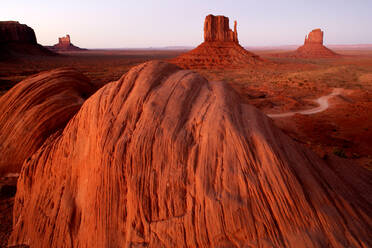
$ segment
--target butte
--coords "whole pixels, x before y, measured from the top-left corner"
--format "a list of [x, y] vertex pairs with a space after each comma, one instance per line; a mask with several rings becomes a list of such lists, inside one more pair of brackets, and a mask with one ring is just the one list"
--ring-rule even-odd
[[47, 48], [51, 50], [56, 52], [71, 51], [79, 51], [88, 50], [86, 49], [80, 48], [72, 44], [71, 41], [70, 35], [67, 34], [65, 37], [61, 37], [59, 38], [59, 42], [53, 46], [48, 46]]
[[237, 30], [237, 21], [234, 22], [234, 31], [231, 30], [229, 26], [229, 17], [221, 16], [208, 15], [205, 19], [204, 26], [204, 42], [194, 49], [172, 60], [171, 62], [184, 68], [189, 69], [212, 69], [235, 68], [239, 68], [249, 65], [263, 64], [263, 60], [258, 56], [246, 50], [239, 44]]
[[306, 36], [305, 37], [304, 45], [300, 47], [294, 52], [294, 56], [296, 57], [311, 58], [322, 58], [335, 57], [339, 56], [339, 55], [323, 45], [323, 41], [324, 33], [321, 29], [314, 29]]

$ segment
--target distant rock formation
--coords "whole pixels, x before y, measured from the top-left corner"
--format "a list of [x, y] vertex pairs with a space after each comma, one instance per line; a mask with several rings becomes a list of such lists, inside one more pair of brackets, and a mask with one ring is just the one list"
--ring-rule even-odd
[[258, 56], [246, 50], [241, 46], [239, 44], [237, 30], [237, 21], [234, 22], [234, 31], [231, 30], [229, 26], [229, 17], [209, 15], [205, 18], [204, 27], [204, 42], [196, 48], [170, 61], [186, 69], [213, 69], [234, 68], [238, 68], [250, 65], [262, 64], [263, 60]]
[[[151, 61], [133, 68], [119, 80], [106, 85], [89, 98], [62, 131], [50, 136], [38, 151], [25, 160], [18, 183], [14, 206], [13, 229], [8, 245], [25, 244], [34, 247], [286, 247], [290, 248], [307, 247], [311, 248], [326, 247], [372, 247], [372, 172], [353, 166], [342, 160], [321, 159], [305, 147], [293, 141], [274, 125], [272, 120], [252, 106], [242, 103], [240, 97], [225, 82], [209, 82], [197, 73], [162, 62]], [[20, 148], [25, 143], [16, 139]], [[34, 83], [49, 83], [45, 79]], [[37, 95], [31, 88], [28, 94]], [[20, 101], [28, 101], [26, 94]], [[41, 95], [40, 101], [46, 100]]]
[[229, 18], [228, 18], [224, 16], [219, 16], [209, 15], [205, 18], [204, 29], [204, 41], [209, 42], [234, 42], [238, 43], [237, 30], [237, 21], [234, 21], [234, 31], [231, 30], [229, 26]]
[[38, 74], [24, 80], [17, 84], [4, 95], [0, 97], [0, 177], [5, 174], [10, 173], [19, 173], [24, 160], [30, 158], [41, 146], [50, 135], [63, 128], [66, 124], [79, 109], [87, 97], [91, 95], [95, 90], [95, 88], [86, 77], [74, 70], [70, 69], [57, 69], [52, 71]]
[[320, 58], [335, 57], [339, 55], [337, 54], [323, 45], [323, 38], [324, 34], [322, 30], [320, 29], [315, 29], [310, 32], [308, 36], [305, 36], [305, 38], [304, 45], [300, 47], [296, 50], [294, 54], [296, 57], [313, 58]]
[[16, 42], [18, 43], [37, 44], [37, 40], [33, 29], [24, 24], [20, 24], [19, 22], [15, 21], [0, 21], [0, 43], [9, 43]]
[[308, 36], [305, 36], [305, 38], [304, 45], [309, 44], [319, 44], [323, 45], [323, 40], [324, 32], [319, 29], [315, 29], [311, 31]]
[[28, 26], [20, 23], [16, 21], [0, 21], [0, 60], [7, 59], [11, 59], [17, 57], [21, 57], [29, 55], [53, 55], [53, 53], [46, 49], [42, 46], [38, 44], [34, 30]]
[[80, 48], [76, 46], [71, 43], [70, 35], [67, 34], [65, 37], [60, 37], [59, 39], [59, 43], [54, 45], [55, 46], [47, 46], [47, 48], [51, 50], [56, 52], [63, 51], [75, 51], [88, 50], [86, 49]]

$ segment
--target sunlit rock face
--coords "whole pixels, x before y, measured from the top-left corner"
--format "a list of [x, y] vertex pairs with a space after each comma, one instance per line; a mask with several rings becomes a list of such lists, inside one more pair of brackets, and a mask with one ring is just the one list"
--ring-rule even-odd
[[305, 37], [305, 41], [304, 44], [319, 44], [323, 45], [323, 38], [324, 32], [319, 29], [314, 29], [309, 33], [307, 37]]
[[33, 154], [38, 150], [49, 136], [59, 130], [62, 130], [70, 119], [76, 114], [85, 100], [95, 91], [95, 87], [90, 82], [87, 78], [80, 73], [72, 69], [64, 68], [41, 73], [30, 77], [17, 84], [0, 98], [0, 176], [9, 173], [19, 173], [24, 160], [30, 159]]
[[237, 30], [237, 23], [235, 20], [234, 25], [234, 31], [231, 30], [229, 26], [229, 18], [224, 16], [219, 16], [209, 15], [205, 18], [204, 27], [204, 41], [207, 42], [212, 42], [216, 41], [225, 42], [234, 42], [238, 43]]
[[211, 82], [194, 72], [181, 69], [171, 64], [153, 61], [134, 67], [118, 81], [107, 84], [88, 99], [62, 130], [51, 135], [23, 166], [15, 199], [13, 229], [9, 244], [26, 244], [32, 247], [371, 247], [371, 172], [340, 162], [327, 164], [306, 148], [290, 139], [278, 129], [268, 117], [250, 105], [242, 104], [238, 95], [225, 83]]

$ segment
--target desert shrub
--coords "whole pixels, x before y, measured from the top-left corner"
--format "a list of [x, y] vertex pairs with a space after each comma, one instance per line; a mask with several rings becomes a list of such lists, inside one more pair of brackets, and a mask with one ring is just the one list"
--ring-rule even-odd
[[346, 154], [344, 150], [340, 148], [336, 148], [333, 150], [333, 154], [339, 157], [343, 158], [347, 158]]

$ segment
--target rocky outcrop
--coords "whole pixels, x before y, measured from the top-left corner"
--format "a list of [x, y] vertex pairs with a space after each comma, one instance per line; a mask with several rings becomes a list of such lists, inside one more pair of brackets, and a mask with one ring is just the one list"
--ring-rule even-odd
[[47, 48], [51, 50], [56, 52], [63, 51], [77, 51], [86, 50], [88, 49], [83, 49], [76, 46], [71, 43], [70, 35], [67, 34], [65, 37], [60, 37], [59, 39], [59, 43], [54, 45], [55, 46], [47, 46]]
[[249, 65], [256, 65], [263, 64], [264, 61], [258, 56], [246, 50], [241, 46], [239, 44], [237, 30], [237, 22], [234, 23], [234, 31], [231, 30], [229, 26], [229, 18], [222, 16], [217, 16], [209, 15], [205, 18], [204, 27], [204, 42], [196, 48], [170, 61], [186, 69], [215, 69], [236, 68], [240, 68]]
[[162, 62], [148, 62], [132, 69], [118, 81], [106, 85], [89, 98], [61, 132], [55, 133], [42, 146], [23, 166], [18, 183], [14, 209], [13, 230], [8, 244], [26, 244], [34, 247], [268, 247], [372, 247], [371, 172], [338, 162], [333, 168], [306, 148], [290, 139], [273, 125], [272, 120], [253, 107], [242, 103], [239, 97], [227, 84], [219, 82], [211, 83], [196, 73], [182, 70], [175, 66]]
[[323, 38], [324, 32], [319, 29], [315, 29], [310, 32], [308, 36], [305, 37], [304, 45], [300, 47], [296, 50], [294, 54], [296, 57], [311, 58], [320, 58], [335, 57], [339, 55], [337, 54], [323, 45]]
[[309, 44], [319, 44], [323, 45], [323, 40], [324, 32], [319, 29], [315, 29], [311, 31], [308, 36], [305, 36], [305, 38], [304, 45]]
[[16, 85], [4, 95], [0, 99], [0, 176], [9, 173], [20, 172], [23, 161], [30, 158], [40, 147], [50, 135], [63, 128], [72, 117], [80, 108], [86, 98], [93, 93], [95, 89], [88, 79], [81, 74], [71, 69], [59, 69], [48, 72], [41, 73], [24, 80]]
[[37, 44], [37, 42], [35, 34], [33, 29], [24, 24], [20, 24], [19, 22], [15, 21], [0, 21], [0, 43], [6, 43], [15, 42], [20, 43]]
[[0, 21], [0, 60], [5, 60], [23, 57], [26, 56], [35, 56], [33, 55], [43, 56], [47, 55], [50, 56], [55, 54], [50, 51], [37, 43], [37, 41], [34, 30], [26, 25], [20, 23], [16, 21]]
[[204, 40], [208, 42], [213, 42], [217, 41], [222, 42], [234, 42], [238, 43], [237, 30], [237, 21], [234, 22], [234, 31], [231, 30], [229, 26], [229, 18], [224, 16], [219, 16], [209, 15], [205, 18], [204, 27]]

